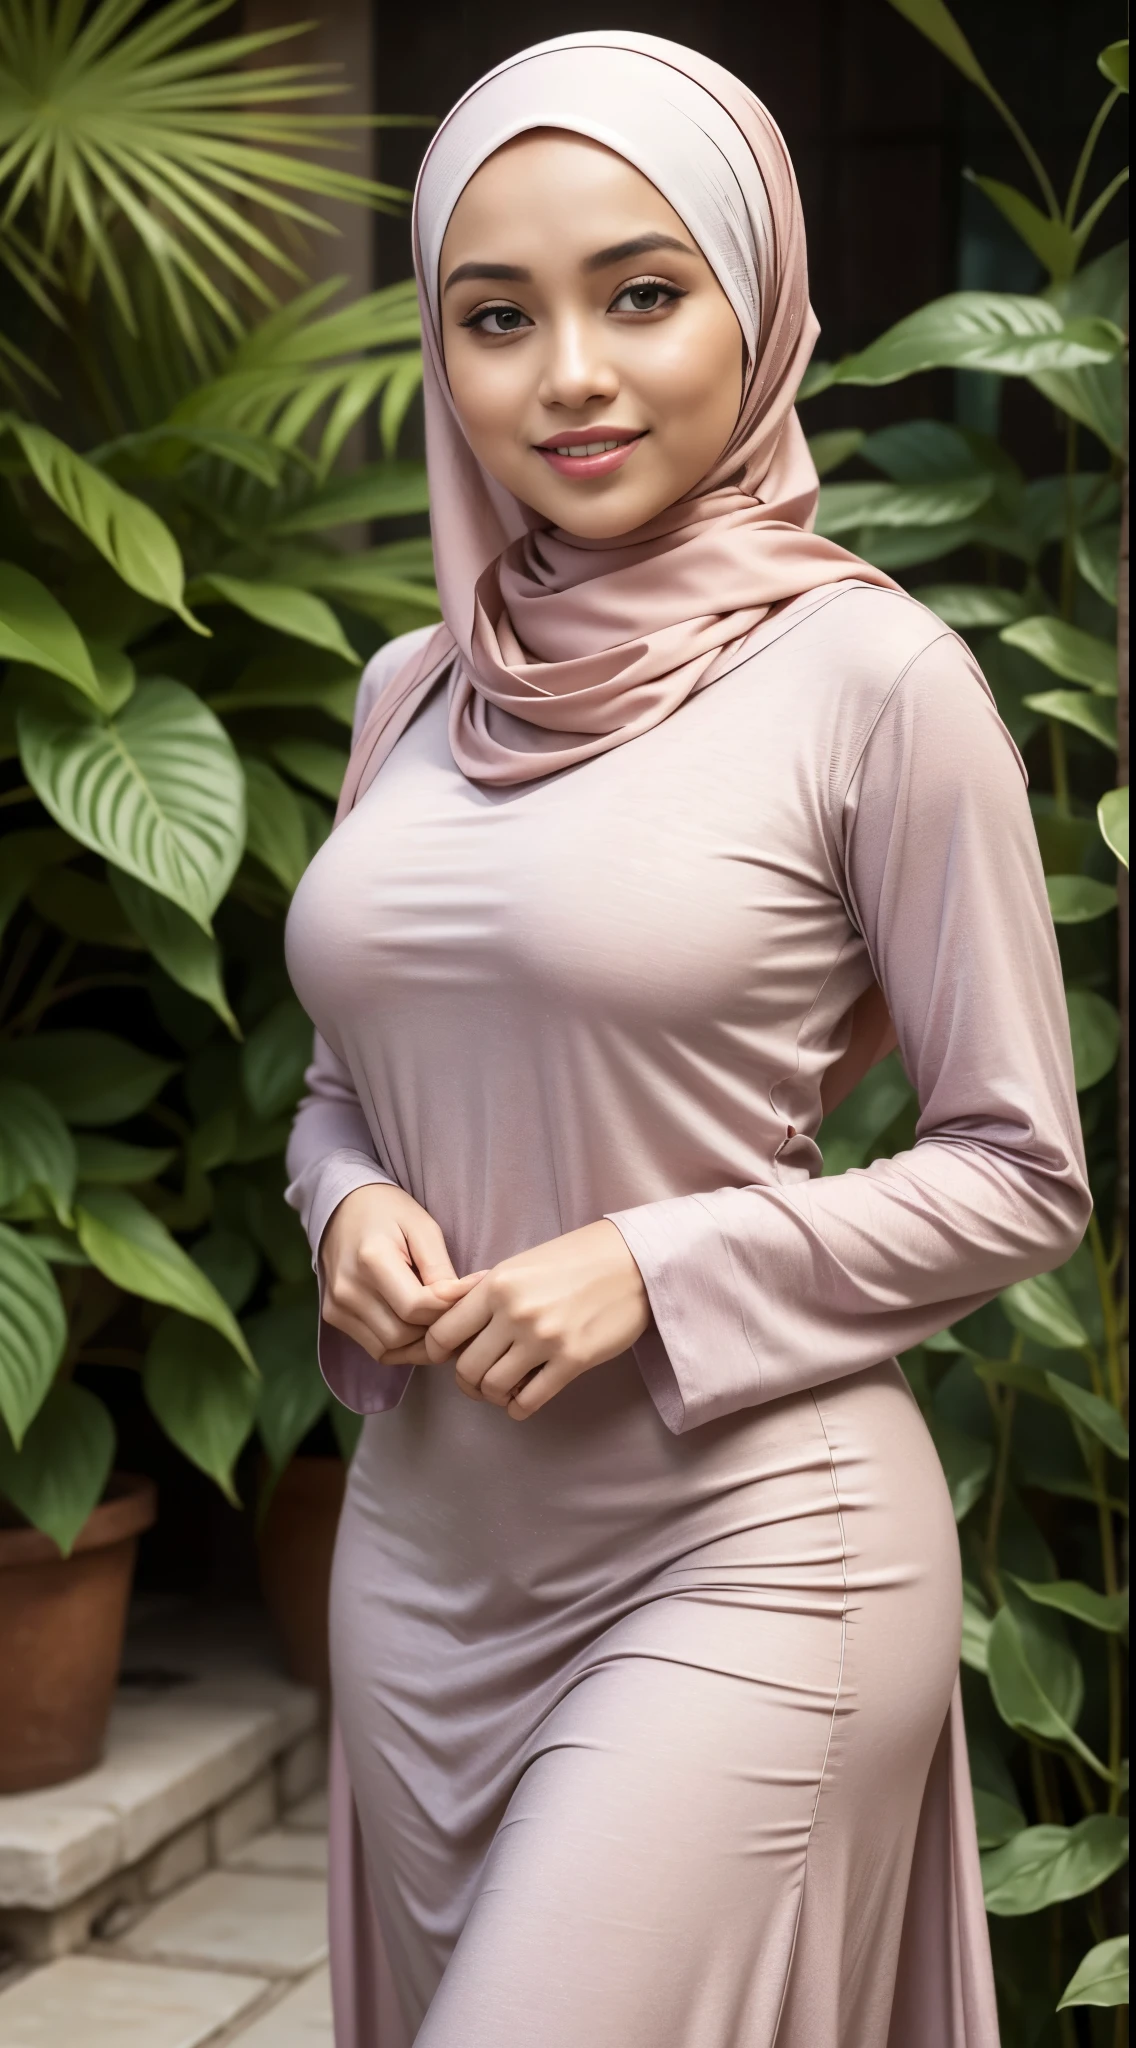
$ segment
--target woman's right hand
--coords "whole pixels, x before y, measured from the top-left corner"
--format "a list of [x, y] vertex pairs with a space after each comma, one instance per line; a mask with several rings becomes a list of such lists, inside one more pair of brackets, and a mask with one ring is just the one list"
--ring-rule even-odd
[[338, 1204], [324, 1230], [319, 1253], [323, 1282], [322, 1318], [355, 1340], [376, 1362], [395, 1351], [398, 1363], [428, 1364], [423, 1331], [455, 1300], [457, 1278], [438, 1224], [411, 1196], [395, 1186], [370, 1184], [353, 1191]]

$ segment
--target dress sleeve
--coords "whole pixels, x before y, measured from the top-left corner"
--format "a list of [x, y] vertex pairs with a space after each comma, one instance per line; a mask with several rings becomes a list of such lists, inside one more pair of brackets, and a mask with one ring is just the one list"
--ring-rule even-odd
[[868, 1167], [796, 1185], [731, 1187], [659, 1201], [611, 1215], [643, 1273], [654, 1322], [635, 1350], [663, 1422], [676, 1431], [867, 1368], [955, 1321], [1012, 1283], [1064, 1262], [1080, 1241], [1090, 1212], [1060, 966], [1020, 762], [978, 671], [959, 642], [948, 636], [923, 651], [893, 687], [830, 810], [831, 831], [850, 919], [863, 938], [895, 1023], [900, 1053], [921, 1107], [914, 1149]]

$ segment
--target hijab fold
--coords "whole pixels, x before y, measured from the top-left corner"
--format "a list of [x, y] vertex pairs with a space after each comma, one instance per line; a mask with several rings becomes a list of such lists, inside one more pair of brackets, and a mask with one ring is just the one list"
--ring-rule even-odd
[[[494, 786], [524, 783], [584, 761], [653, 727], [739, 659], [741, 643], [775, 608], [813, 589], [846, 579], [895, 587], [884, 574], [812, 531], [820, 486], [793, 404], [819, 330], [808, 299], [804, 223], [793, 171], [781, 133], [760, 101], [729, 73], [697, 53], [652, 36], [591, 31], [536, 45], [487, 74], [453, 109], [430, 142], [414, 202], [414, 248], [423, 326], [426, 433], [436, 567], [444, 625], [378, 696], [352, 755], [339, 812], [356, 802], [426, 693], [449, 673], [449, 738], [455, 762], [469, 779]], [[702, 250], [738, 318], [745, 347], [745, 386], [735, 430], [713, 469], [686, 497], [634, 532], [611, 540], [587, 540], [550, 526], [487, 474], [468, 445], [449, 393], [441, 339], [438, 267], [445, 230], [462, 191], [482, 162], [515, 136], [539, 128], [556, 128], [601, 142], [633, 164], [663, 194]]]

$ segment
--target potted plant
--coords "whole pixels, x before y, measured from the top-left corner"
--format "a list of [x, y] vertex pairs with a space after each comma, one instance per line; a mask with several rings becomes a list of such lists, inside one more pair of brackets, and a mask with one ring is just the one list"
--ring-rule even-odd
[[[295, 238], [322, 225], [307, 201], [329, 196], [395, 209], [405, 197], [308, 154], [333, 145], [343, 117], [293, 106], [337, 89], [311, 67], [249, 68], [272, 35], [193, 40], [217, 8], [57, 8], [13, 0], [0, 27], [0, 253], [11, 311], [0, 341], [0, 1374], [0, 1559], [0, 1631], [15, 1611], [97, 1645], [98, 1680], [71, 1675], [66, 1688], [106, 1702], [117, 1661], [131, 1546], [153, 1507], [152, 1492], [115, 1477], [113, 1418], [86, 1380], [91, 1367], [138, 1374], [149, 1406], [172, 1441], [232, 1497], [234, 1461], [258, 1418], [272, 1459], [291, 1447], [295, 1416], [327, 1400], [316, 1370], [310, 1267], [298, 1223], [282, 1201], [282, 1150], [311, 1035], [288, 986], [280, 938], [291, 890], [331, 821], [361, 663], [388, 634], [436, 617], [428, 541], [404, 540], [346, 555], [335, 543], [337, 528], [424, 509], [424, 472], [395, 449], [420, 373], [414, 293], [403, 285], [339, 306], [336, 281], [305, 288]], [[117, 1531], [119, 1587], [80, 1628], [69, 1588], [93, 1585], [106, 1529]], [[348, 471], [342, 451], [352, 426], [379, 409], [380, 458]], [[102, 1738], [90, 1733], [40, 1778], [87, 1766]], [[12, 1746], [16, 1704], [0, 1692], [0, 1753]], [[34, 1667], [61, 1670], [37, 1636]]]

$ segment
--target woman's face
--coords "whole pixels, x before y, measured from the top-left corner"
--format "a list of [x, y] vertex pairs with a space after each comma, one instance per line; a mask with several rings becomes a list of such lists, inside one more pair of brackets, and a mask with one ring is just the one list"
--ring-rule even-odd
[[474, 453], [492, 476], [551, 523], [580, 536], [601, 540], [630, 532], [685, 495], [711, 468], [734, 430], [742, 395], [743, 346], [740, 328], [726, 296], [683, 223], [651, 183], [614, 152], [586, 139], [549, 129], [526, 134], [492, 155], [465, 187], [444, 235], [439, 278], [446, 369], [457, 412]]

